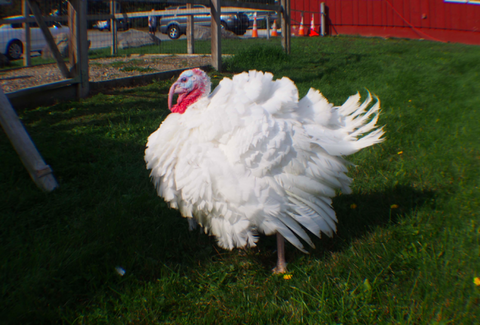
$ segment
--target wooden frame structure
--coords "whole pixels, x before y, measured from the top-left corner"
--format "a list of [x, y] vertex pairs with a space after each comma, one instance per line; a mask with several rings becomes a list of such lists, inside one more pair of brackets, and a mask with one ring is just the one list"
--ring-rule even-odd
[[[58, 187], [51, 168], [44, 161], [15, 112], [9, 100], [47, 90], [66, 88], [69, 90], [64, 92], [70, 94], [71, 87], [64, 87], [74, 85], [77, 98], [87, 97], [89, 90], [87, 21], [86, 0], [68, 0], [68, 24], [70, 29], [69, 42], [69, 66], [63, 59], [58, 49], [54, 39], [41, 14], [38, 4], [38, 0], [22, 0], [23, 18], [15, 19], [15, 22], [23, 22], [26, 36], [24, 62], [26, 66], [30, 66], [30, 38], [29, 23], [34, 20], [30, 17], [30, 11], [41, 30], [62, 74], [66, 80], [10, 93], [8, 98], [0, 88], [0, 123], [29, 173], [33, 181], [41, 188], [49, 192]], [[281, 0], [281, 5], [271, 5], [242, 3], [233, 1], [211, 0], [190, 0], [186, 10], [182, 10], [182, 14], [190, 16], [187, 23], [187, 43], [188, 53], [194, 53], [194, 38], [193, 33], [194, 15], [210, 13], [212, 33], [211, 42], [212, 65], [217, 71], [221, 71], [222, 66], [221, 49], [221, 24], [220, 17], [223, 6], [261, 10], [276, 11], [282, 15], [282, 45], [286, 53], [290, 53], [290, 0]], [[108, 16], [111, 21], [113, 39], [112, 54], [116, 54], [116, 19], [128, 17], [142, 17], [146, 13], [116, 14], [116, 0], [111, 0], [110, 5], [112, 14]], [[192, 10], [192, 4], [203, 4], [210, 7], [210, 10]], [[180, 10], [164, 10], [161, 15], [178, 15]], [[226, 10], [222, 12], [226, 13], [239, 11], [237, 10]], [[62, 20], [57, 18], [48, 17], [47, 20]]]
[[[68, 22], [70, 30], [69, 41], [69, 65], [67, 65], [60, 53], [53, 37], [45, 21], [51, 21], [52, 17], [44, 18], [41, 14], [37, 0], [23, 0], [22, 9], [24, 17], [20, 19], [12, 19], [11, 22], [22, 22], [24, 26], [25, 36], [26, 40], [24, 46], [24, 66], [31, 66], [30, 57], [30, 39], [29, 22], [36, 21], [44, 36], [47, 44], [51, 51], [59, 69], [68, 84], [78, 84], [77, 91], [77, 97], [80, 98], [86, 97], [88, 93], [88, 47], [86, 5], [86, 1], [80, 0], [68, 0]], [[33, 19], [29, 16], [31, 12]]]
[[[86, 14], [86, 1], [78, 0], [69, 0], [69, 18], [68, 22], [70, 27], [69, 43], [70, 67], [67, 66], [58, 49], [54, 39], [41, 14], [37, 1], [33, 0], [23, 0], [22, 5], [24, 27], [26, 38], [24, 61], [26, 65], [30, 65], [30, 34], [29, 30], [30, 12], [33, 14], [34, 18], [41, 30], [62, 74], [67, 80], [60, 83], [72, 83], [77, 85], [76, 90], [77, 97], [82, 98], [88, 95], [89, 88], [88, 65], [87, 25]], [[43, 190], [51, 191], [59, 186], [53, 175], [52, 169], [44, 161], [17, 115], [6, 95], [0, 90], [0, 123], [34, 182]]]

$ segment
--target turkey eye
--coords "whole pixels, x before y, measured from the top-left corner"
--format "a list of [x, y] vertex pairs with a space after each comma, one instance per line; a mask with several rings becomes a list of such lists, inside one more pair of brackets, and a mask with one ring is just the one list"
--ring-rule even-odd
[[180, 82], [184, 83], [185, 81], [186, 83], [187, 79], [188, 78], [184, 77], [180, 79]]

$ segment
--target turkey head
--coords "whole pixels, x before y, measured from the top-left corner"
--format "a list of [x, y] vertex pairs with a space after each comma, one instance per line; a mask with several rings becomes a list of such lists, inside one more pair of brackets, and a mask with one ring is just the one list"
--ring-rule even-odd
[[[199, 69], [191, 69], [183, 72], [169, 90], [168, 102], [168, 106], [171, 112], [176, 113], [183, 114], [188, 107], [203, 97], [208, 95], [210, 92], [211, 84], [210, 79], [206, 73]], [[172, 106], [172, 103], [174, 94], [178, 94], [177, 104]]]

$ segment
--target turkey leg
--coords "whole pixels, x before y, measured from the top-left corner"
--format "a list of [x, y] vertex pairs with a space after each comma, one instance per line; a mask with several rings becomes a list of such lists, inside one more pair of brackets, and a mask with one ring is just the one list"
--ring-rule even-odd
[[285, 242], [284, 238], [281, 234], [277, 232], [277, 252], [278, 256], [277, 265], [273, 270], [273, 273], [278, 274], [286, 273], [287, 271], [285, 259], [285, 255], [284, 242]]

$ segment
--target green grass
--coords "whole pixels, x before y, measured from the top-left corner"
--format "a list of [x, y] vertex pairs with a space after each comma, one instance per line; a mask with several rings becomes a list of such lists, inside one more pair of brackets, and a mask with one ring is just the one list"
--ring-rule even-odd
[[[185, 54], [187, 51], [187, 39], [178, 39], [180, 40], [167, 41], [163, 41], [158, 45], [150, 45], [141, 47], [122, 49], [117, 50], [118, 56], [126, 56], [134, 54], [156, 54], [160, 53], [177, 54]], [[267, 41], [264, 39], [222, 39], [222, 50], [223, 54], [233, 54], [238, 53], [239, 49], [247, 49], [253, 46], [260, 45], [264, 45], [266, 41], [270, 46], [281, 48], [280, 38], [275, 38]], [[211, 40], [195, 40], [195, 54], [211, 54]], [[101, 58], [111, 56], [111, 48], [104, 48], [102, 49], [89, 50], [89, 58]]]
[[[257, 249], [225, 251], [215, 246], [215, 240], [197, 231], [189, 232], [186, 220], [157, 197], [142, 160], [146, 139], [167, 115], [167, 93], [171, 81], [154, 83], [144, 87], [112, 90], [83, 100], [19, 111], [19, 115], [47, 163], [51, 165], [61, 188], [47, 195], [35, 187], [5, 135], [0, 135], [0, 221], [0, 257], [1, 319], [8, 324], [62, 323], [69, 324], [197, 324], [472, 324], [480, 322], [480, 289], [472, 280], [480, 274], [480, 222], [479, 218], [480, 118], [480, 47], [394, 39], [337, 37], [333, 38], [292, 39], [292, 56], [283, 56], [275, 43], [267, 49], [252, 46], [224, 64], [232, 71], [259, 69], [272, 71], [277, 78], [287, 76], [295, 81], [302, 96], [312, 87], [321, 90], [330, 101], [339, 104], [358, 90], [365, 96], [367, 88], [380, 98], [383, 106], [379, 124], [385, 125], [386, 141], [349, 158], [358, 166], [351, 169], [350, 176], [354, 178], [353, 194], [336, 196], [333, 203], [339, 220], [337, 236], [314, 240], [317, 248], [306, 255], [287, 244], [287, 257], [291, 280], [270, 273], [275, 261], [275, 238], [262, 236]], [[215, 84], [228, 73], [211, 72]], [[115, 271], [116, 265], [125, 268], [126, 274], [121, 278]]]

